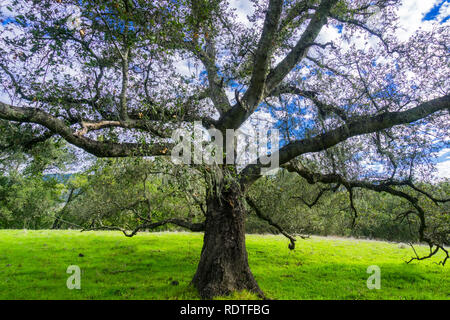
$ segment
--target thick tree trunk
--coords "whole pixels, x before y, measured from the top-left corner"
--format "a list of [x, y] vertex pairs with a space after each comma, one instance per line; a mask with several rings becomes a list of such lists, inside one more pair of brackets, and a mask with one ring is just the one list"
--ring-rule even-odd
[[215, 296], [226, 295], [234, 291], [247, 290], [256, 293], [263, 298], [263, 294], [251, 272], [248, 263], [245, 241], [245, 213], [244, 208], [238, 194], [234, 191], [228, 191], [219, 196], [214, 196], [207, 200], [207, 212], [203, 246], [201, 254], [201, 258], [195, 275], [192, 282], [204, 299], [210, 299]]

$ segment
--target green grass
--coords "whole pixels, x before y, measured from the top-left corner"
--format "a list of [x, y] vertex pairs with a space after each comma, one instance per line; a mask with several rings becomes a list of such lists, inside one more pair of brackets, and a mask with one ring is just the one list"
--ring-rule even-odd
[[[197, 293], [189, 284], [198, 263], [202, 242], [202, 234], [192, 233], [142, 233], [129, 239], [117, 232], [42, 231], [5, 230], [0, 232], [0, 299], [199, 299]], [[296, 251], [290, 251], [287, 247], [288, 241], [280, 236], [248, 235], [247, 240], [250, 266], [261, 288], [272, 299], [450, 299], [450, 275], [448, 266], [443, 267], [436, 264], [442, 256], [431, 260], [406, 264], [406, 260], [413, 254], [411, 248], [400, 248], [398, 244], [372, 241], [312, 237], [306, 240], [298, 239]], [[66, 272], [68, 265], [79, 265], [82, 271], [81, 290], [68, 290], [65, 282], [69, 276]], [[366, 271], [369, 265], [378, 265], [381, 269], [381, 290], [369, 290], [365, 284], [369, 275]], [[253, 299], [254, 295], [242, 291], [226, 298], [241, 299]], [[418, 252], [426, 253], [427, 247], [418, 247]], [[178, 281], [179, 285], [173, 285], [172, 281]]]

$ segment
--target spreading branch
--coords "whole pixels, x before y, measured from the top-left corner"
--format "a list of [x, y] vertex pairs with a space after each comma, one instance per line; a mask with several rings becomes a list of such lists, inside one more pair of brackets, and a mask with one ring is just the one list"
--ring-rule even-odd
[[16, 107], [0, 102], [0, 118], [5, 120], [16, 121], [22, 123], [33, 123], [41, 125], [45, 127], [55, 134], [59, 135], [70, 143], [83, 149], [90, 153], [99, 157], [115, 157], [167, 155], [173, 144], [165, 143], [142, 144], [134, 143], [118, 143], [106, 141], [104, 142], [88, 138], [73, 131], [71, 127], [62, 120], [53, 116], [46, 112], [36, 108], [26, 107]]
[[[446, 95], [423, 103], [406, 111], [394, 112], [387, 112], [377, 115], [360, 117], [337, 128], [310, 138], [294, 141], [288, 144], [277, 151], [279, 158], [279, 164], [282, 165], [303, 154], [322, 151], [338, 144], [352, 137], [379, 131], [398, 125], [410, 123], [424, 118], [436, 112], [449, 109], [450, 107], [450, 95]], [[242, 182], [248, 184], [252, 183], [261, 176], [260, 169], [264, 167], [259, 159], [256, 164], [250, 164], [241, 172]]]
[[269, 72], [270, 54], [273, 47], [277, 28], [270, 30], [265, 30], [279, 24], [282, 1], [270, 1], [269, 8], [267, 12], [262, 36], [259, 42], [258, 49], [255, 59], [251, 81], [249, 88], [245, 93], [241, 102], [237, 104], [228, 112], [223, 115], [217, 124], [220, 129], [237, 129], [245, 122], [256, 109], [260, 102], [270, 94], [282, 81], [287, 75], [306, 55], [311, 46], [316, 45], [315, 40], [323, 27], [327, 22], [327, 17], [331, 10], [338, 0], [322, 0], [310, 22], [295, 46], [277, 66]]
[[121, 231], [124, 235], [128, 237], [132, 237], [136, 235], [139, 231], [143, 230], [147, 230], [154, 229], [161, 226], [168, 224], [173, 224], [190, 230], [196, 232], [204, 231], [205, 227], [205, 223], [194, 223], [184, 220], [175, 218], [171, 218], [162, 221], [150, 223], [146, 223], [139, 225], [134, 229], [130, 233], [130, 231], [120, 227], [116, 226], [107, 226], [102, 224], [101, 221], [97, 221], [98, 226], [82, 229], [81, 231], [106, 230], [110, 230]]
[[425, 210], [420, 206], [418, 198], [409, 194], [404, 191], [396, 189], [395, 187], [404, 185], [411, 186], [411, 182], [404, 183], [390, 180], [379, 183], [375, 183], [367, 181], [353, 180], [348, 180], [341, 175], [336, 173], [326, 174], [311, 171], [305, 168], [298, 163], [292, 161], [282, 167], [289, 171], [297, 173], [306, 180], [309, 184], [322, 183], [326, 184], [337, 183], [345, 186], [350, 195], [351, 208], [355, 215], [352, 224], [353, 226], [356, 218], [356, 209], [353, 202], [353, 195], [352, 190], [355, 188], [360, 188], [370, 190], [377, 192], [383, 192], [388, 193], [396, 197], [404, 199], [409, 202], [414, 210], [409, 210], [401, 215], [403, 218], [415, 213], [419, 219], [419, 241], [427, 243], [430, 248], [430, 252], [428, 256], [420, 257], [416, 254], [408, 263], [414, 260], [422, 260], [433, 256], [441, 249], [445, 254], [444, 260], [440, 263], [444, 265], [449, 257], [449, 254], [442, 243], [428, 236], [425, 231], [427, 227], [425, 219]]

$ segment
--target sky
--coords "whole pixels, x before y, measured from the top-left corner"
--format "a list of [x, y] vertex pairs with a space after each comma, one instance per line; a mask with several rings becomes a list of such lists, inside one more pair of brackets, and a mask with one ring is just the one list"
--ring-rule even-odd
[[[397, 37], [402, 40], [406, 40], [416, 31], [420, 29], [427, 30], [437, 24], [444, 24], [450, 26], [450, 0], [404, 0], [398, 12], [399, 17], [400, 27], [397, 31]], [[450, 178], [450, 148], [443, 148], [437, 155], [436, 163], [437, 176], [443, 178]], [[252, 13], [253, 7], [251, 1], [247, 0], [230, 0], [230, 5], [236, 8], [236, 14], [240, 22], [245, 25], [251, 25], [246, 16]], [[244, 126], [243, 130], [246, 130], [245, 126], [255, 125], [255, 123], [266, 126], [271, 126], [275, 121], [271, 115], [267, 112], [262, 111], [254, 114]], [[323, 29], [319, 36], [319, 41], [323, 43], [334, 40], [339, 39], [339, 30], [332, 26]], [[177, 65], [178, 71], [182, 74], [192, 74], [192, 72], [198, 73], [199, 71], [193, 70], [192, 63], [185, 60], [180, 60]], [[11, 22], [4, 17], [12, 17], [15, 13], [8, 10], [6, 5], [0, 6], [0, 15], [3, 19], [3, 24]], [[0, 91], [0, 101], [8, 102], [8, 99]], [[0, 0], [2, 4], [8, 4], [12, 0]], [[229, 94], [230, 99], [234, 99], [234, 92], [230, 91]], [[2, 26], [0, 23], [0, 32]]]

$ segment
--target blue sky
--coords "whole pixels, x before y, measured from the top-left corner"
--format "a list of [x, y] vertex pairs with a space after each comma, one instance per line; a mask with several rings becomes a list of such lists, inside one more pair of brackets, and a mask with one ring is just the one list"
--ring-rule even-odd
[[441, 23], [445, 23], [450, 17], [448, 10], [442, 14], [442, 12], [445, 8], [445, 6], [449, 4], [450, 0], [443, 0], [440, 2], [435, 4], [433, 8], [426, 13], [423, 18], [422, 21], [430, 21], [438, 19]]

